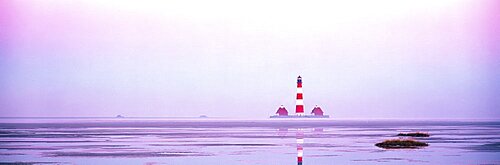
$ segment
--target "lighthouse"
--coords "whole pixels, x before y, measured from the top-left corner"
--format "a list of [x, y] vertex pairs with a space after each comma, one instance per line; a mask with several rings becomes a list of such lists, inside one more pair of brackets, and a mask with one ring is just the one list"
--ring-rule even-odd
[[297, 88], [296, 105], [296, 115], [299, 116], [304, 116], [304, 107], [303, 96], [302, 83], [302, 79], [300, 75], [297, 78]]
[[297, 83], [296, 104], [296, 109], [295, 114], [289, 114], [285, 107], [282, 105], [279, 107], [275, 114], [270, 116], [270, 118], [329, 118], [329, 115], [324, 115], [323, 111], [320, 107], [316, 105], [312, 111], [311, 114], [313, 115], [306, 115], [304, 112], [303, 92], [302, 87], [302, 77], [299, 75], [297, 78]]

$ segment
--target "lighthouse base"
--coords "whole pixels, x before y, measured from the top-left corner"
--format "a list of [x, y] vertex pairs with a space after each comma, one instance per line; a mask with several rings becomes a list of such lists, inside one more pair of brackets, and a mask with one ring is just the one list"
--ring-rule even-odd
[[315, 115], [300, 115], [302, 116], [296, 115], [280, 115], [282, 116], [278, 115], [273, 115], [269, 117], [272, 118], [328, 118], [331, 116], [327, 115], [321, 115], [323, 116]]

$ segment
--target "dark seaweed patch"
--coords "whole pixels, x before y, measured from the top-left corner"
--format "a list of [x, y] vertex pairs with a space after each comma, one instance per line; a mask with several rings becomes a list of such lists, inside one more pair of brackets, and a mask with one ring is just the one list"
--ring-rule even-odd
[[429, 145], [426, 143], [413, 140], [409, 139], [394, 139], [392, 140], [386, 140], [380, 143], [375, 144], [375, 146], [387, 149], [397, 149], [412, 148], [416, 148], [425, 147]]

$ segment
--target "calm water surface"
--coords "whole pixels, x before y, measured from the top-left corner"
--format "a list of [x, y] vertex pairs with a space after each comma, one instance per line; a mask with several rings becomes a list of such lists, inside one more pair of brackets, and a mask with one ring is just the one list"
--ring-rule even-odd
[[[500, 122], [494, 121], [437, 121], [369, 120], [295, 120], [277, 119], [255, 120], [213, 119], [92, 119], [16, 119], [2, 118], [0, 122], [0, 163], [55, 164], [199, 164], [294, 164], [313, 165], [336, 164], [500, 164]], [[428, 147], [417, 149], [385, 149], [379, 148], [373, 145], [387, 139], [397, 139], [398, 132], [410, 132], [421, 131], [430, 133], [431, 137], [415, 138], [429, 144]]]

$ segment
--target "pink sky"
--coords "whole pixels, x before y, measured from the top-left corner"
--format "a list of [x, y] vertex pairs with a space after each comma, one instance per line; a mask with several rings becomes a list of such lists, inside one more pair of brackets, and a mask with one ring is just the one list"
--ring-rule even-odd
[[299, 74], [303, 76], [305, 109], [309, 112], [315, 104], [322, 106], [326, 113], [337, 118], [500, 118], [500, 47], [500, 2], [493, 0], [420, 1], [314, 1], [310, 2], [290, 1], [254, 1], [250, 2], [222, 1], [197, 2], [193, 1], [66, 1], [62, 0], [30, 1], [0, 1], [0, 116], [113, 116], [119, 114], [127, 116], [160, 116], [165, 117], [206, 115], [210, 116], [264, 118], [273, 113], [283, 103], [290, 111], [294, 109], [295, 78]]

